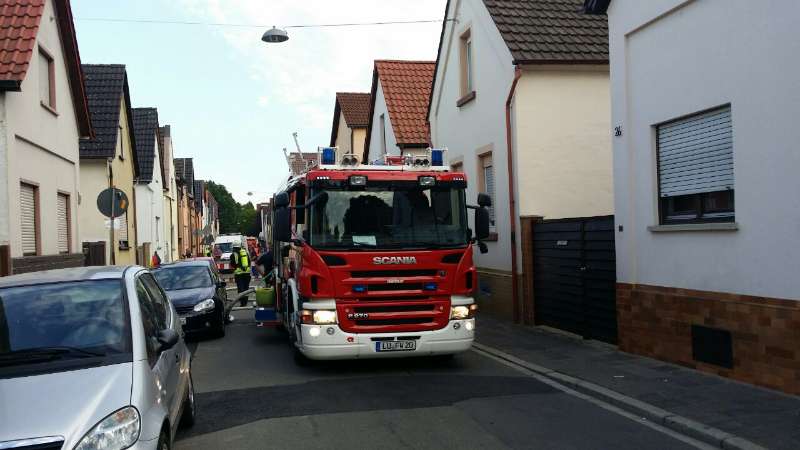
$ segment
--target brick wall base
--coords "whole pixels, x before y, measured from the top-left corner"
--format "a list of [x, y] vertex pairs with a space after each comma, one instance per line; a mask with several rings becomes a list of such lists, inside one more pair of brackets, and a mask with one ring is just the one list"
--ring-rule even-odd
[[85, 257], [82, 253], [76, 253], [74, 254], [61, 254], [53, 255], [33, 256], [13, 258], [12, 263], [12, 270], [13, 274], [19, 274], [45, 270], [75, 267], [84, 267]]
[[[624, 351], [660, 359], [745, 382], [775, 389], [796, 395], [800, 394], [800, 301], [767, 298], [674, 288], [617, 283], [617, 301], [619, 329], [619, 348]], [[727, 368], [696, 361], [693, 357], [691, 325], [699, 325], [730, 331], [733, 349], [733, 367]]]
[[479, 307], [479, 314], [488, 314], [501, 319], [513, 321], [513, 308], [512, 277], [510, 272], [504, 272], [478, 268], [478, 288], [476, 292], [476, 297]]

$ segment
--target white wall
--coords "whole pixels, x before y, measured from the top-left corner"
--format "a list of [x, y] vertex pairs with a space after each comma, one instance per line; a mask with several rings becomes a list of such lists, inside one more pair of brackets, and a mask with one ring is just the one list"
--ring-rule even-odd
[[0, 92], [0, 245], [9, 245], [9, 200], [8, 191], [9, 187], [8, 158], [8, 150], [6, 109], [6, 92]]
[[385, 125], [386, 151], [389, 155], [400, 155], [401, 151], [397, 144], [383, 92], [380, 80], [378, 80], [376, 92], [375, 104], [373, 112], [371, 133], [369, 137], [370, 141], [369, 148], [369, 160], [372, 161], [378, 159], [382, 159], [384, 155], [382, 151], [382, 136], [380, 116], [383, 114], [385, 118]]
[[178, 251], [178, 218], [177, 185], [175, 179], [175, 171], [171, 136], [166, 136], [164, 139], [165, 170], [168, 180], [164, 180], [164, 185], [167, 189], [164, 193], [163, 205], [164, 211], [163, 213], [165, 234], [164, 251], [159, 253], [163, 262], [168, 262], [179, 259]]
[[[617, 233], [618, 281], [773, 297], [800, 299], [800, 175], [800, 154], [798, 150], [800, 106], [800, 41], [797, 28], [800, 2], [782, 1], [698, 1], [660, 0], [643, 2], [639, 0], [613, 0], [609, 11], [612, 94], [613, 101], [612, 126], [622, 126], [623, 136], [614, 139], [614, 163], [617, 221], [625, 230]], [[740, 229], [732, 232], [686, 232], [654, 233], [646, 228], [657, 223], [657, 187], [655, 171], [654, 124], [730, 102], [732, 110], [736, 221]]]
[[514, 104], [514, 119], [518, 203], [520, 214], [540, 216], [549, 219], [610, 215], [614, 213], [610, 113], [610, 100], [608, 66], [569, 65], [565, 66], [548, 65], [525, 69], [517, 87]]
[[[56, 213], [57, 193], [62, 192], [70, 195], [71, 233], [70, 251], [79, 253], [77, 211], [79, 184], [78, 162], [79, 158], [79, 134], [66, 65], [52, 1], [46, 1], [29, 67], [20, 92], [6, 92], [4, 96], [5, 122], [5, 149], [7, 153], [7, 196], [1, 199], [8, 204], [8, 238], [13, 257], [22, 256], [21, 244], [19, 192], [20, 179], [38, 185], [41, 239], [41, 255], [58, 254], [57, 244]], [[39, 71], [48, 69], [40, 67], [38, 56], [39, 44], [54, 57], [56, 88], [56, 115], [41, 106], [39, 94]]]
[[[496, 184], [495, 191], [495, 213], [498, 242], [488, 242], [489, 253], [482, 255], [475, 251], [476, 264], [480, 267], [501, 270], [510, 270], [509, 208], [506, 129], [505, 120], [505, 104], [514, 76], [514, 70], [512, 56], [481, 0], [451, 0], [447, 18], [458, 18], [448, 23], [445, 30], [439, 64], [437, 70], [430, 117], [432, 141], [435, 147], [447, 147], [449, 164], [462, 160], [468, 181], [467, 198], [470, 203], [476, 202], [477, 192], [478, 154], [485, 149], [492, 149]], [[459, 36], [471, 25], [474, 68], [473, 79], [477, 98], [459, 108], [456, 103], [460, 96], [459, 51]]]
[[351, 145], [351, 137], [352, 133], [345, 120], [343, 113], [340, 111], [338, 123], [337, 136], [336, 141], [333, 145], [338, 147], [342, 153], [348, 153], [352, 150]]
[[158, 251], [162, 261], [165, 261], [165, 243], [167, 235], [166, 221], [164, 217], [164, 196], [157, 139], [154, 134], [154, 164], [152, 180], [150, 183], [137, 183], [136, 187], [137, 215], [137, 239], [140, 245], [149, 242], [151, 251], [150, 255], [145, 255], [146, 260], [140, 263], [147, 265], [154, 251]]

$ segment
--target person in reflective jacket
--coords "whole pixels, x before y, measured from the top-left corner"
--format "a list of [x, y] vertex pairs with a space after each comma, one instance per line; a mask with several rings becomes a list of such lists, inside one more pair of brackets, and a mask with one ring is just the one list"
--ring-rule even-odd
[[[241, 293], [249, 289], [250, 282], [251, 278], [249, 258], [246, 250], [239, 246], [234, 246], [231, 255], [231, 264], [235, 267], [234, 276], [238, 293]], [[243, 296], [240, 300], [241, 306], [245, 306], [247, 302], [247, 298]]]

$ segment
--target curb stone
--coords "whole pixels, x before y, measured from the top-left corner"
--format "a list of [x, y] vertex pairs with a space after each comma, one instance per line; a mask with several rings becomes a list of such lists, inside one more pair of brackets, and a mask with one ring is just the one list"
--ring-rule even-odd
[[657, 423], [672, 430], [710, 444], [716, 447], [729, 450], [767, 450], [766, 448], [743, 438], [673, 413], [663, 409], [596, 384], [524, 360], [491, 347], [475, 342], [472, 347], [532, 371], [538, 374], [559, 382], [584, 393], [590, 393], [615, 406], [641, 416], [647, 420]]

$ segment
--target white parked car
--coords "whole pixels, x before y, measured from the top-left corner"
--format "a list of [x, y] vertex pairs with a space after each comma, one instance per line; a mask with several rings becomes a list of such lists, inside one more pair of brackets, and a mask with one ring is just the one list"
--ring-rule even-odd
[[196, 412], [191, 374], [191, 355], [183, 340], [179, 320], [174, 308], [149, 271], [139, 266], [62, 269], [0, 278], [0, 442], [0, 449], [67, 449], [71, 450], [140, 449], [170, 449], [179, 423], [193, 425]]

